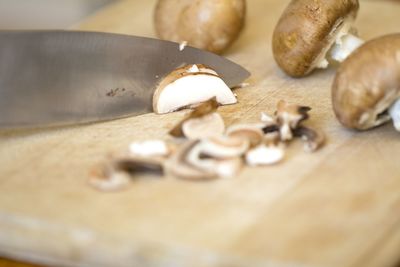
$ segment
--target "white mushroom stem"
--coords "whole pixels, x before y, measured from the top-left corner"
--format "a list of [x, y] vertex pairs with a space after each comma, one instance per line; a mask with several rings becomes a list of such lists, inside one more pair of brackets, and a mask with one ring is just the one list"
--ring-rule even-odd
[[348, 33], [343, 35], [339, 35], [331, 50], [330, 55], [332, 59], [339, 62], [343, 62], [350, 54], [364, 43], [364, 40], [361, 39], [352, 34]]
[[400, 132], [400, 98], [390, 107], [389, 112], [389, 114], [393, 121], [393, 124], [396, 130]]

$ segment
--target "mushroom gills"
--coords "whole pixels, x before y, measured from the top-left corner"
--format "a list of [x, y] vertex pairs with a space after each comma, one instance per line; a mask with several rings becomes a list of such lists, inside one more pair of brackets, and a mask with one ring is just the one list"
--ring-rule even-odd
[[[384, 98], [377, 103], [373, 109], [368, 110], [361, 115], [358, 122], [360, 129], [366, 129], [379, 126], [391, 120], [392, 119], [395, 127], [398, 132], [397, 126], [399, 127], [400, 122], [399, 116], [400, 118], [400, 98], [397, 97], [394, 90], [391, 90]], [[398, 100], [393, 102], [393, 99], [397, 99]]]
[[354, 19], [347, 18], [342, 20], [338, 21], [336, 26], [333, 29], [331, 33], [332, 38], [331, 42], [321, 53], [317, 58], [313, 64], [315, 68], [319, 68], [324, 69], [329, 66], [329, 60], [333, 60], [337, 62], [343, 62], [350, 54], [365, 42], [351, 32], [356, 31], [350, 26], [354, 24]]

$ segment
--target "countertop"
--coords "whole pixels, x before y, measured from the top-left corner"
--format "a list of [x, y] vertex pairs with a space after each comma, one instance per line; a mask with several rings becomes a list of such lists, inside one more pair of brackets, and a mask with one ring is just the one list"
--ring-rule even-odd
[[[239, 104], [220, 108], [226, 124], [257, 121], [261, 111], [272, 113], [280, 99], [313, 107], [308, 125], [321, 129], [327, 136], [326, 147], [315, 153], [305, 153], [300, 142], [296, 142], [288, 148], [284, 162], [275, 166], [244, 169], [237, 177], [204, 183], [196, 183], [172, 178], [138, 177], [129, 189], [115, 193], [100, 193], [87, 185], [88, 170], [109, 152], [125, 148], [131, 141], [152, 138], [166, 138], [169, 128], [185, 115], [185, 111], [161, 116], [150, 114], [107, 122], [51, 129], [12, 130], [0, 131], [0, 256], [51, 266], [194, 266], [220, 266], [377, 267], [394, 266], [400, 259], [400, 148], [399, 135], [390, 124], [362, 133], [344, 129], [337, 121], [332, 111], [329, 91], [336, 69], [320, 70], [305, 79], [291, 79], [278, 69], [271, 54], [271, 35], [277, 19], [288, 1], [276, 0], [249, 0], [246, 26], [239, 39], [224, 55], [252, 72], [248, 87], [237, 90]], [[76, 25], [74, 29], [102, 31], [154, 37], [152, 14], [155, 1], [118, 1]], [[361, 37], [368, 39], [387, 33], [398, 31], [400, 23], [400, 5], [392, 1], [363, 1], [356, 24]]]

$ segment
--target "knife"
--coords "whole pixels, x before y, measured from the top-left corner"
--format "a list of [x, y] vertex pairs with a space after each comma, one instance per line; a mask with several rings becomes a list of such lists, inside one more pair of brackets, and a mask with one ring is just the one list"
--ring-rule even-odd
[[250, 75], [244, 68], [224, 58], [211, 53], [190, 47], [180, 50], [178, 43], [149, 38], [107, 33], [72, 31], [0, 31], [0, 128], [36, 127], [82, 123], [108, 120], [152, 112], [152, 95], [158, 82], [167, 74], [176, 68], [186, 64], [202, 63], [216, 70], [230, 88], [238, 84]]

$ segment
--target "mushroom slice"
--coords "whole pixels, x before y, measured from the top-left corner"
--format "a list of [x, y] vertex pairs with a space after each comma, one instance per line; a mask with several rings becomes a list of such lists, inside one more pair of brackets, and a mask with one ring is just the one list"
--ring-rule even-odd
[[138, 172], [154, 172], [158, 174], [163, 172], [163, 160], [159, 158], [147, 158], [128, 156], [124, 156], [119, 158], [114, 159], [94, 169], [92, 175], [89, 179], [89, 184], [98, 189], [102, 191], [113, 191], [120, 190], [125, 188], [131, 183], [133, 175]]
[[229, 104], [233, 104], [238, 101], [231, 90], [217, 74], [212, 70], [205, 70], [204, 66], [200, 65], [191, 65], [189, 66], [183, 67], [172, 72], [163, 79], [155, 91], [153, 97], [153, 109], [155, 113], [162, 114], [172, 112], [192, 105], [201, 103], [210, 99], [211, 98], [216, 97], [217, 102], [223, 105]]
[[308, 111], [312, 110], [310, 107], [297, 105], [293, 104], [289, 104], [283, 100], [280, 100], [278, 103], [276, 112], [277, 122], [280, 128], [280, 133], [282, 141], [287, 141], [292, 139], [293, 135], [292, 131], [299, 126], [301, 122], [309, 118]]
[[363, 45], [354, 53], [347, 58], [338, 69], [332, 87], [332, 102], [334, 111], [337, 118], [344, 126], [355, 129], [361, 130], [365, 130], [376, 127], [390, 121], [391, 116], [395, 122], [399, 119], [395, 115], [397, 108], [393, 108], [400, 99], [400, 59], [399, 55], [400, 39], [400, 34], [396, 33], [380, 37], [367, 42]]
[[239, 174], [239, 173], [243, 166], [243, 162], [242, 158], [236, 157], [237, 158], [232, 158], [228, 159], [220, 160], [217, 161], [216, 171], [219, 176], [222, 177], [226, 178], [233, 177]]
[[335, 44], [334, 54], [335, 58], [339, 59], [344, 57], [360, 44], [359, 39], [344, 37], [350, 36], [353, 23], [357, 15], [359, 8], [359, 0], [326, 0], [322, 1], [310, 0], [289, 1], [290, 2], [278, 22], [273, 34], [272, 43], [274, 58], [281, 69], [291, 76], [296, 77], [302, 77], [310, 73], [316, 68], [326, 68], [329, 63], [327, 59], [331, 47]]
[[307, 127], [301, 126], [300, 126], [294, 130], [294, 134], [296, 137], [300, 137], [305, 141], [304, 150], [308, 152], [313, 152], [317, 150], [321, 147], [322, 147], [325, 141], [325, 137], [321, 132]]
[[233, 125], [227, 128], [226, 135], [230, 137], [240, 138], [248, 141], [250, 147], [254, 147], [262, 143], [264, 137], [263, 130], [261, 130], [265, 127], [265, 123], [260, 123], [256, 124], [239, 124]]
[[165, 169], [166, 173], [181, 179], [196, 180], [208, 180], [217, 178], [218, 175], [215, 170], [211, 169], [204, 169], [199, 167], [192, 164], [193, 160], [189, 159], [194, 157], [200, 159], [200, 153], [197, 148], [200, 141], [198, 140], [192, 140], [183, 145], [180, 149], [165, 162]]
[[246, 162], [249, 166], [270, 165], [280, 162], [284, 157], [284, 151], [282, 147], [281, 146], [267, 145], [262, 144], [252, 149], [246, 153]]
[[88, 183], [95, 188], [101, 191], [109, 192], [114, 191], [118, 191], [127, 188], [131, 183], [131, 178], [129, 173], [120, 170], [116, 170], [112, 164], [108, 163], [106, 164], [97, 166], [93, 169], [89, 178]]
[[220, 114], [215, 112], [198, 118], [193, 118], [188, 120], [183, 123], [182, 127], [182, 131], [185, 137], [189, 139], [195, 139], [204, 138], [221, 135], [225, 132], [225, 126], [224, 121]]
[[249, 148], [249, 140], [247, 139], [228, 136], [216, 136], [209, 138], [203, 139], [199, 146], [201, 149], [201, 153], [213, 158], [224, 159], [238, 157], [242, 156]]
[[214, 113], [217, 109], [219, 105], [215, 97], [212, 98], [202, 103], [196, 107], [175, 126], [169, 133], [171, 135], [175, 137], [183, 137], [184, 135], [182, 128], [183, 124], [187, 121], [193, 119], [200, 118], [209, 114]]
[[[219, 143], [219, 147], [214, 145], [207, 144], [206, 141], [200, 141], [191, 149], [187, 155], [187, 162], [196, 168], [206, 172], [212, 172], [219, 176], [226, 177], [230, 177], [234, 176], [238, 173], [242, 166], [242, 162], [241, 158], [237, 156], [243, 154], [237, 152], [243, 152], [233, 149], [229, 149], [225, 147], [222, 149]], [[210, 154], [217, 155], [214, 157], [210, 155]], [[230, 156], [230, 158], [226, 157], [220, 157], [223, 156]]]
[[134, 142], [129, 145], [129, 151], [132, 155], [144, 157], [156, 157], [158, 156], [163, 157], [167, 157], [171, 152], [172, 148], [164, 141], [160, 140], [146, 140], [148, 141]]

